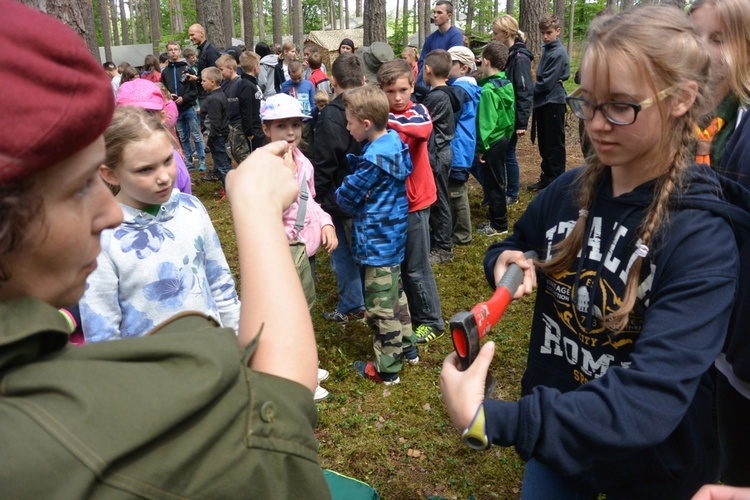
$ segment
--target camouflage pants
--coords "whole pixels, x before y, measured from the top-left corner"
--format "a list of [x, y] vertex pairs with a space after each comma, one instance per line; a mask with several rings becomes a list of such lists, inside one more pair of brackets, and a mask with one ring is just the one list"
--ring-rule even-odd
[[229, 127], [230, 131], [228, 141], [229, 142], [233, 158], [237, 164], [241, 163], [250, 153], [250, 148], [246, 137], [240, 125], [230, 125]]
[[367, 322], [373, 331], [373, 346], [375, 354], [374, 364], [377, 371], [381, 373], [397, 373], [401, 370], [403, 362], [403, 349], [416, 345], [416, 337], [412, 330], [407, 300], [400, 277], [400, 266], [384, 266], [378, 267], [364, 266], [365, 271], [364, 282], [365, 305]]

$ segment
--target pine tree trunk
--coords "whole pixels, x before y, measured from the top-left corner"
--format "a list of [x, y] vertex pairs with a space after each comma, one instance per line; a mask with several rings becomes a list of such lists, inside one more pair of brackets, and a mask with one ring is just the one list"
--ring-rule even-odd
[[553, 12], [556, 17], [560, 20], [562, 31], [561, 36], [564, 36], [565, 26], [565, 0], [554, 0], [553, 5]]
[[408, 26], [409, 15], [408, 4], [408, 0], [403, 0], [403, 17], [402, 21], [403, 39], [403, 45], [404, 47], [408, 46], [408, 35], [409, 37]]
[[143, 14], [141, 29], [142, 27], [141, 36], [142, 34], [141, 40], [144, 42], [149, 40], [150, 30], [149, 31], [150, 21], [150, 9], [147, 9], [146, 2], [151, 0], [139, 0], [139, 11]]
[[126, 15], [125, 4], [125, 0], [119, 0], [121, 31], [122, 29], [122, 44], [127, 46], [130, 42], [130, 34], [128, 24], [128, 20]]
[[424, 19], [423, 23], [424, 35], [425, 39], [431, 34], [432, 22], [432, 4], [431, 0], [423, 0], [423, 13]]
[[223, 0], [196, 0], [196, 10], [198, 14], [198, 23], [204, 27], [207, 40], [218, 49], [225, 48], [231, 44], [229, 34], [226, 28], [224, 8], [224, 4]]
[[266, 33], [265, 32], [265, 18], [264, 5], [263, 0], [257, 0], [258, 2], [257, 6], [258, 24], [258, 30], [259, 40], [265, 42]]
[[[506, 3], [506, 13], [514, 17], [516, 17], [515, 12], [514, 14], [515, 8], [515, 0], [507, 0]], [[572, 0], [570, 1], [574, 1], [576, 0]]]
[[150, 25], [152, 49], [152, 54], [158, 54], [161, 36], [161, 21], [159, 0], [149, 0], [150, 12]]
[[272, 15], [273, 39], [273, 43], [281, 45], [282, 41], [283, 22], [282, 11], [282, 0], [273, 0], [272, 3], [273, 10]]
[[110, 22], [108, 10], [108, 4], [107, 0], [99, 0], [100, 27], [101, 29], [104, 48], [105, 58], [108, 62], [112, 60], [111, 40], [110, 31]]
[[[342, 19], [344, 19], [344, 3], [343, 5], [344, 0], [337, 0], [338, 2], [338, 23], [339, 29], [343, 29], [342, 23]], [[383, 11], [384, 16], [382, 17], [385, 17], [385, 8]]]
[[302, 0], [292, 0], [293, 4], [292, 7], [294, 15], [293, 18], [293, 35], [294, 43], [298, 45], [302, 44], [303, 40], [303, 19], [302, 4]]
[[254, 50], [255, 43], [254, 38], [254, 0], [243, 0], [242, 7], [242, 13], [243, 23], [242, 23], [244, 30], [243, 36], [245, 45], [248, 50]]
[[117, 46], [120, 45], [120, 41], [118, 25], [117, 18], [118, 20], [117, 7], [115, 0], [110, 0], [109, 6], [110, 16], [112, 31], [112, 36], [113, 44]]
[[548, 4], [545, 0], [520, 0], [520, 8], [519, 21], [520, 29], [526, 33], [527, 38], [526, 42], [527, 48], [535, 55], [534, 60], [538, 61], [541, 54], [541, 38], [538, 27], [539, 20], [547, 12]]
[[363, 0], [356, 0], [355, 11], [355, 17], [359, 17], [362, 16], [362, 12]]
[[493, 9], [493, 20], [498, 18], [499, 6], [499, 0], [494, 0]]
[[232, 45], [232, 38], [235, 34], [235, 29], [233, 5], [233, 0], [223, 0], [222, 5], [222, 13], [225, 35], [225, 39], [221, 41], [211, 42], [222, 50]]
[[[474, 0], [467, 0], [467, 8], [465, 26], [465, 33], [468, 35], [472, 28], [474, 17]], [[507, 0], [510, 4], [513, 0]]]
[[348, 7], [349, 9], [349, 0], [341, 0], [345, 2], [345, 8], [344, 6], [345, 16], [345, 27], [346, 29], [350, 29], [350, 25], [349, 12]]
[[386, 0], [368, 0], [364, 10], [363, 29], [363, 44], [367, 46], [376, 41], [387, 41], [386, 34], [385, 14], [386, 10]]
[[21, 0], [21, 3], [25, 4], [49, 15], [59, 20], [72, 29], [81, 36], [86, 43], [93, 57], [97, 60], [101, 62], [97, 41], [93, 7], [91, 0]]

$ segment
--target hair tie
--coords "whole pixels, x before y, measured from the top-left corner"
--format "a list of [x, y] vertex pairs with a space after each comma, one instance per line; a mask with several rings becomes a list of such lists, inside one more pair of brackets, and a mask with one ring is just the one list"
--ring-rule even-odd
[[649, 247], [644, 244], [639, 244], [641, 245], [638, 245], [635, 251], [636, 255], [637, 255], [642, 258], [648, 257], [647, 256], [649, 252]]
[[586, 218], [587, 218], [589, 214], [589, 210], [584, 209], [580, 209], [582, 210], [579, 210], [579, 217]]

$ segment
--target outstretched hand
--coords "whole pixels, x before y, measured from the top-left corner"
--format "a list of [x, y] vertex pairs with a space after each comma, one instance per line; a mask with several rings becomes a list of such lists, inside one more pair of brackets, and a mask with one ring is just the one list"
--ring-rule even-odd
[[288, 144], [284, 141], [276, 141], [256, 150], [237, 167], [228, 173], [226, 179], [226, 191], [228, 198], [232, 204], [253, 202], [278, 209], [279, 215], [297, 199], [298, 189], [294, 176], [296, 170], [292, 161], [291, 167], [283, 158], [288, 151]]
[[469, 426], [480, 404], [485, 400], [485, 382], [490, 364], [493, 358], [495, 350], [495, 342], [489, 341], [482, 347], [476, 359], [466, 371], [460, 371], [460, 363], [457, 353], [453, 352], [444, 360], [440, 377], [440, 385], [443, 399], [451, 419], [456, 428], [462, 431]]

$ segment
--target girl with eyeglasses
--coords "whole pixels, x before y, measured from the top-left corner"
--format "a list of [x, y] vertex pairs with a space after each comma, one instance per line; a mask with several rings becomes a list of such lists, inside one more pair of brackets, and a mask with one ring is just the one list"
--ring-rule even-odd
[[[471, 367], [462, 373], [455, 352], [444, 361], [441, 379], [443, 397], [454, 424], [477, 442], [514, 447], [526, 464], [521, 499], [614, 498], [690, 498], [703, 484], [716, 481], [717, 445], [712, 424], [713, 385], [709, 371], [724, 342], [734, 300], [739, 264], [734, 227], [750, 228], [749, 212], [724, 200], [717, 175], [706, 166], [696, 166], [692, 157], [693, 125], [706, 108], [710, 57], [685, 14], [671, 6], [646, 6], [599, 19], [592, 26], [581, 64], [581, 88], [568, 100], [575, 114], [582, 118], [596, 154], [587, 166], [565, 173], [534, 198], [508, 238], [489, 247], [485, 259], [485, 274], [491, 285], [497, 283], [511, 263], [522, 267], [525, 276], [514, 298], [530, 295], [538, 284], [521, 400], [514, 402], [484, 398], [484, 382], [495, 347], [488, 341]], [[531, 249], [539, 255], [537, 263], [523, 257]]]
[[[750, 189], [750, 128], [746, 111], [750, 101], [750, 3], [746, 0], [696, 0], [691, 6], [689, 14], [697, 32], [712, 54], [712, 78], [709, 84], [714, 98], [715, 108], [699, 122], [695, 132], [699, 135], [696, 161], [709, 161], [712, 167]], [[717, 418], [721, 453], [721, 478], [724, 483], [739, 486], [750, 486], [750, 462], [747, 458], [747, 451], [750, 447], [750, 432], [746, 429], [750, 418], [750, 340], [747, 326], [750, 319], [750, 247], [741, 251], [741, 267], [736, 309], [733, 315], [725, 348], [717, 360]]]

